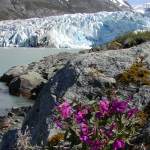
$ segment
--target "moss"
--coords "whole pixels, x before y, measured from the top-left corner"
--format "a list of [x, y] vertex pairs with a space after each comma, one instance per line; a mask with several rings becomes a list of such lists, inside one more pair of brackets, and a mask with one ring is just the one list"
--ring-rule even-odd
[[130, 84], [141, 85], [150, 85], [150, 70], [148, 69], [147, 68], [141, 59], [139, 62], [137, 60], [133, 65], [132, 63], [131, 67], [126, 70], [122, 73], [117, 76], [116, 79], [119, 83], [124, 84], [128, 84], [132, 83]]

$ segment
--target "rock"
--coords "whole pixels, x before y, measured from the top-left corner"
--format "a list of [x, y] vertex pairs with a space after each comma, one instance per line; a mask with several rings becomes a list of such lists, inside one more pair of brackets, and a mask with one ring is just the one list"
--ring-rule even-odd
[[20, 86], [20, 91], [21, 95], [25, 96], [26, 97], [31, 98], [32, 96], [32, 90], [46, 82], [46, 80], [42, 78], [43, 77], [39, 74], [35, 72], [30, 72], [26, 75], [21, 75], [20, 78], [21, 81]]
[[64, 67], [56, 71], [54, 75], [50, 78], [48, 82], [43, 88], [35, 104], [31, 110], [26, 117], [24, 122], [23, 129], [24, 129], [28, 126], [30, 130], [32, 136], [32, 140], [33, 144], [39, 144], [40, 146], [42, 140], [45, 144], [48, 136], [50, 132], [48, 126], [53, 122], [49, 118], [52, 113], [52, 109], [54, 106], [56, 100], [61, 100], [63, 96], [69, 99], [76, 97], [78, 99], [86, 102], [86, 99], [100, 99], [101, 97], [106, 95], [106, 90], [112, 86], [116, 83], [114, 77], [119, 74], [133, 63], [138, 54], [136, 50], [130, 49], [126, 50], [106, 51], [101, 51], [96, 53], [94, 52], [77, 55], [72, 59], [65, 64]]
[[23, 66], [19, 66], [13, 67], [9, 70], [1, 77], [0, 76], [0, 81], [6, 82], [8, 85], [11, 81], [11, 80], [23, 74], [24, 73], [25, 74], [27, 70], [25, 69], [27, 69], [27, 65]]
[[0, 128], [1, 130], [9, 127], [10, 125], [10, 119], [6, 117], [1, 117], [0, 120]]
[[[16, 128], [15, 130], [11, 130], [6, 133], [3, 137], [3, 141], [2, 139], [3, 143], [2, 141], [0, 148], [2, 150], [8, 150], [6, 149], [11, 150], [15, 149], [16, 145], [14, 144], [17, 143], [17, 135], [18, 131]], [[7, 142], [8, 141], [10, 142]]]
[[9, 112], [8, 115], [8, 117], [13, 117], [15, 114], [11, 112]]
[[24, 96], [28, 98], [32, 98], [32, 91], [46, 81], [41, 77], [41, 75], [35, 72], [28, 72], [28, 74], [22, 75], [13, 79], [10, 83], [9, 86], [9, 90], [10, 94], [15, 95], [20, 95]]
[[143, 143], [147, 145], [150, 145], [150, 121], [143, 130], [142, 132], [143, 134]]
[[[0, 121], [0, 147], [2, 143], [2, 145], [6, 148], [3, 149], [6, 149], [10, 147], [13, 147], [15, 144], [15, 143], [12, 142], [16, 141], [17, 143], [17, 140], [13, 140], [17, 137], [18, 136], [14, 134], [17, 134], [17, 130], [13, 130], [16, 129], [22, 128], [21, 127], [21, 125], [25, 116], [25, 114], [32, 108], [30, 107], [22, 107], [20, 108], [13, 108], [11, 111], [10, 109], [6, 111], [4, 112], [6, 113], [0, 114]], [[9, 144], [6, 142], [1, 143], [2, 137], [3, 138], [5, 139], [8, 138], [7, 140], [9, 139], [10, 144]], [[23, 113], [24, 115], [24, 116], [22, 115]], [[13, 146], [11, 145], [13, 143]], [[4, 138], [3, 136], [4, 134]], [[14, 137], [15, 135], [16, 137]]]
[[24, 107], [14, 108], [13, 107], [9, 113], [13, 113], [11, 114], [19, 116], [24, 116], [24, 114], [26, 114], [31, 108], [31, 106], [25, 107], [27, 106]]
[[[34, 145], [38, 145], [47, 144], [47, 140], [49, 135], [51, 135], [51, 126], [53, 122], [51, 115], [53, 114], [53, 110], [56, 101], [61, 101], [63, 97], [64, 97], [70, 100], [75, 97], [81, 101], [86, 102], [87, 99], [91, 99], [98, 100], [103, 97], [107, 95], [107, 90], [115, 86], [117, 87], [118, 91], [124, 94], [128, 95], [132, 94], [135, 99], [132, 105], [137, 105], [141, 108], [144, 108], [150, 101], [150, 97], [149, 93], [150, 89], [149, 86], [143, 86], [139, 87], [131, 86], [127, 86], [125, 87], [117, 84], [115, 78], [119, 74], [129, 67], [135, 62], [136, 58], [142, 55], [147, 55], [146, 61], [146, 65], [150, 68], [150, 51], [149, 53], [150, 46], [150, 42], [148, 42], [133, 48], [122, 50], [114, 50], [94, 52], [81, 54], [77, 54], [69, 58], [68, 59], [69, 54], [67, 54], [67, 58], [62, 57], [62, 59], [54, 59], [59, 57], [58, 55], [50, 56], [45, 58], [41, 61], [33, 65], [32, 69], [42, 75], [43, 68], [44, 66], [44, 72], [50, 74], [48, 82], [44, 86], [41, 91], [34, 105], [31, 110], [27, 114], [22, 127], [22, 131], [24, 131], [28, 128], [31, 134], [31, 143]], [[61, 67], [51, 72], [50, 69], [52, 68], [56, 68], [60, 65]], [[137, 103], [135, 102], [138, 98]]]
[[21, 95], [30, 98], [35, 99], [40, 91], [44, 85], [48, 80], [50, 78], [55, 74], [55, 72], [63, 67], [67, 61], [74, 58], [77, 54], [73, 54], [64, 52], [56, 55], [51, 55], [47, 57], [44, 58], [38, 62], [34, 62], [28, 65], [23, 66], [19, 66], [13, 67], [6, 72], [0, 79], [1, 81], [6, 82], [6, 83], [9, 87], [9, 90], [10, 94], [18, 96]]
[[19, 96], [20, 94], [20, 88], [21, 80], [17, 77], [15, 78], [10, 82], [9, 87], [9, 93], [12, 95]]
[[150, 100], [150, 86], [141, 86], [143, 87], [139, 88], [139, 92], [134, 95], [134, 105], [135, 105], [139, 108], [145, 108], [145, 106], [147, 106], [149, 104]]
[[141, 131], [139, 135], [134, 138], [132, 142], [133, 144], [133, 148], [136, 150], [137, 150], [142, 147], [140, 146], [143, 145], [143, 147], [146, 149], [144, 150], [149, 150], [150, 148], [150, 122], [149, 120]]

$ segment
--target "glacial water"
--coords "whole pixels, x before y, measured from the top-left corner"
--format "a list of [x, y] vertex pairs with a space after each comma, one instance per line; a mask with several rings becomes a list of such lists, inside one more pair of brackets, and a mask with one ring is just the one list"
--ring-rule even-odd
[[[51, 54], [55, 54], [61, 52], [66, 52], [64, 51], [71, 52], [76, 52], [80, 50], [74, 49], [59, 49], [41, 48], [0, 48], [0, 76], [5, 72], [11, 67], [13, 66], [26, 64], [31, 63], [31, 62], [40, 60], [42, 57], [47, 56]], [[26, 106], [34, 104], [33, 103], [33, 101], [22, 97], [17, 97], [9, 95], [8, 88], [4, 83], [0, 83], [0, 114], [3, 110], [8, 109], [14, 107]]]

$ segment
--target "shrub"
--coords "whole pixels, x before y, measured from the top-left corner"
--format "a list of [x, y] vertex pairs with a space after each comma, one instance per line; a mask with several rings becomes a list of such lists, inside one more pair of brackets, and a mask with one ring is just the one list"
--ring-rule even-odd
[[129, 48], [140, 44], [145, 42], [150, 41], [150, 31], [145, 31], [141, 32], [131, 32], [117, 38], [111, 42], [107, 44], [106, 43], [107, 49], [115, 49], [113, 50], [124, 48]]
[[64, 140], [71, 142], [72, 147], [76, 145], [82, 144], [82, 149], [85, 150], [117, 150], [124, 149], [127, 144], [130, 144], [130, 140], [133, 135], [136, 134], [136, 128], [137, 120], [136, 115], [139, 109], [134, 108], [129, 105], [131, 99], [122, 99], [118, 97], [110, 99], [106, 98], [99, 101], [88, 101], [87, 104], [74, 100], [71, 104], [66, 100], [62, 103], [56, 106], [55, 114], [54, 117], [54, 121], [58, 127], [65, 131], [65, 135]]

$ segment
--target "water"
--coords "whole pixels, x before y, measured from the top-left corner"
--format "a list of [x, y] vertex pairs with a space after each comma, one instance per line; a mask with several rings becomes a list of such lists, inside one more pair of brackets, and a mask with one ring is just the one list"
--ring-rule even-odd
[[[47, 56], [51, 54], [56, 54], [60, 52], [76, 52], [80, 50], [74, 49], [60, 49], [42, 48], [0, 48], [0, 76], [5, 72], [11, 67], [13, 66], [27, 64], [42, 59], [42, 57]], [[26, 99], [22, 97], [17, 97], [9, 95], [8, 91], [8, 87], [3, 83], [0, 83], [0, 111], [6, 109], [13, 108], [11, 107], [16, 107], [32, 105], [34, 101]]]

